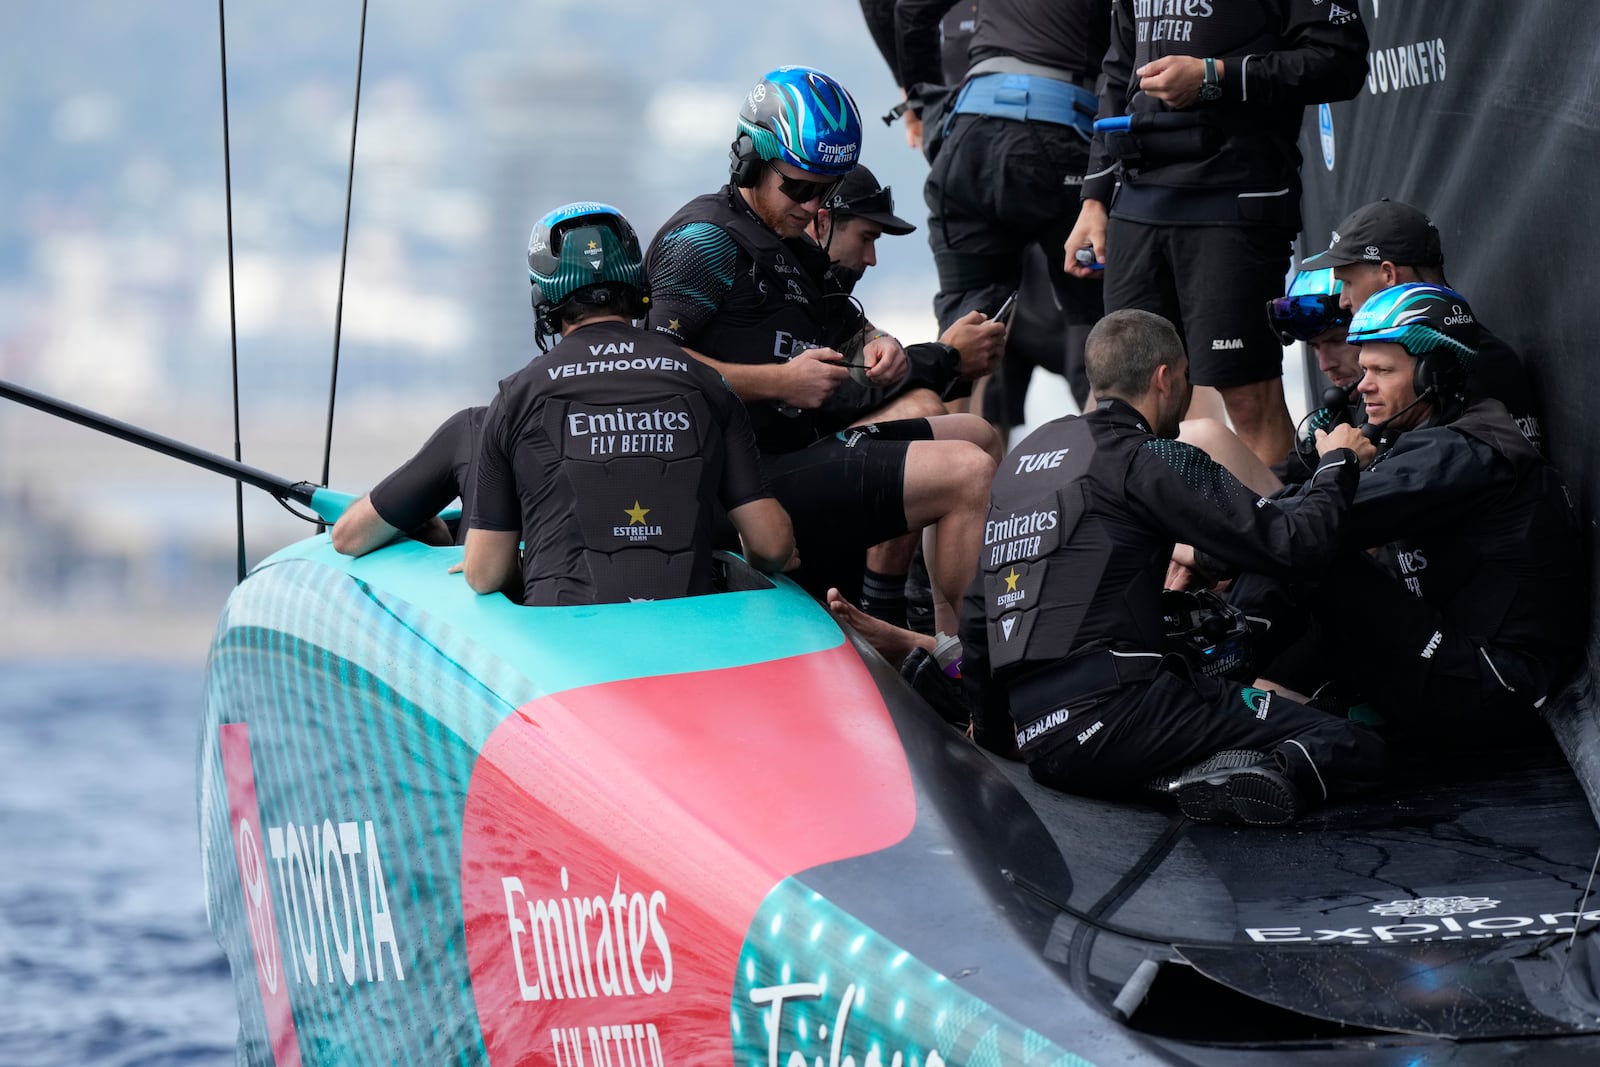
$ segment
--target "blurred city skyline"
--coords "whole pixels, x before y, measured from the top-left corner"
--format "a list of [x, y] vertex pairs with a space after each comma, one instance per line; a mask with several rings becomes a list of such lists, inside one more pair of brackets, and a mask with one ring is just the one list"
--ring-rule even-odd
[[[852, 89], [865, 119], [864, 158], [895, 191], [900, 212], [919, 222], [925, 162], [877, 118], [900, 97], [853, 0], [819, 0], [798, 17], [720, 0], [682, 8], [636, 2], [435, 5], [408, 0], [369, 9], [344, 291], [331, 482], [358, 493], [412, 452], [448, 412], [484, 397], [532, 353], [524, 258], [527, 229], [544, 209], [575, 199], [614, 202], [647, 238], [680, 203], [725, 181], [727, 145], [743, 93], [766, 69], [789, 62], [822, 67]], [[78, 5], [7, 5], [0, 17], [0, 291], [0, 377], [216, 452], [232, 454], [230, 305], [217, 10], [162, 2], [128, 5], [98, 0]], [[244, 461], [294, 479], [319, 477], [332, 355], [361, 6], [353, 2], [309, 10], [252, 2], [226, 5], [229, 125], [242, 450]], [[131, 618], [183, 620], [174, 655], [203, 655], [203, 639], [233, 580], [234, 487], [226, 480], [5, 401], [0, 403], [0, 593], [12, 608], [0, 639], [16, 650], [158, 651], [169, 638]], [[922, 232], [889, 242], [860, 292], [875, 320], [914, 339], [932, 335], [932, 261]], [[308, 530], [257, 490], [246, 490], [246, 540], [252, 562]]]

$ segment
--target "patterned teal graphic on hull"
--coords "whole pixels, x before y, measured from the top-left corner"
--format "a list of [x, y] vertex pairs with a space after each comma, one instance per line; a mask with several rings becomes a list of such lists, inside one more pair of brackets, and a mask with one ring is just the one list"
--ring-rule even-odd
[[736, 973], [731, 1018], [735, 1063], [743, 1067], [788, 1067], [789, 1062], [862, 1067], [935, 1067], [958, 1064], [975, 1067], [1091, 1067], [1089, 1061], [1065, 1051], [954, 984], [796, 880], [790, 879], [773, 889], [749, 931]]
[[[249, 925], [220, 778], [217, 709], [248, 725], [261, 825], [254, 831], [263, 851], [276, 935], [276, 980], [287, 985], [304, 1063], [482, 1063], [483, 1051], [466, 961], [459, 883], [461, 812], [478, 751], [423, 708], [456, 703], [476, 691], [485, 717], [504, 711], [496, 698], [457, 673], [428, 690], [406, 694], [338, 656], [276, 631], [235, 627], [213, 646], [202, 759], [203, 840], [211, 921], [233, 965], [240, 1015], [242, 1060], [273, 1063], [252, 960], [258, 959], [245, 935]], [[396, 622], [389, 633], [396, 655], [415, 655], [415, 638]]]

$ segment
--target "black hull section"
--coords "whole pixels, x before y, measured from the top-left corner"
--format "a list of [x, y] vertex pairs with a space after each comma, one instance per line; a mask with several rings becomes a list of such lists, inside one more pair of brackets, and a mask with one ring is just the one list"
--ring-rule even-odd
[[[1303, 1058], [1321, 1063], [1496, 1063], [1600, 1056], [1600, 1005], [1594, 994], [1600, 947], [1588, 932], [1600, 924], [1600, 901], [1581, 902], [1600, 837], [1583, 792], [1553, 741], [1510, 752], [1420, 762], [1400, 773], [1389, 792], [1321, 809], [1289, 829], [1239, 829], [1193, 824], [1168, 807], [1067, 796], [1034, 784], [1021, 766], [985, 754], [936, 718], [872, 652], [863, 650], [901, 735], [919, 795], [916, 828], [891, 849], [806, 871], [799, 879], [976, 996], [1064, 1048], [1101, 1063], [1132, 1059], [1224, 1064]], [[1124, 990], [1148, 980], [1147, 993], [1114, 1008]]]

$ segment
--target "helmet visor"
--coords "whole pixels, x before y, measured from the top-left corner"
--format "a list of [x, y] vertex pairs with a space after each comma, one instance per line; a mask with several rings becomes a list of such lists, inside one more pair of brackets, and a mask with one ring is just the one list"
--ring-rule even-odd
[[1307, 294], [1303, 295], [1278, 297], [1267, 302], [1267, 312], [1270, 324], [1284, 345], [1297, 341], [1309, 341], [1329, 330], [1349, 324], [1351, 317], [1350, 312], [1340, 306], [1338, 296], [1330, 294]]

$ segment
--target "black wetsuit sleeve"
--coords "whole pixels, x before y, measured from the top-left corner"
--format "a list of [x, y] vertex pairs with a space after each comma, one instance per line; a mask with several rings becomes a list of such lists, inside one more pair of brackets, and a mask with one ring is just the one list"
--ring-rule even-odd
[[521, 532], [521, 510], [508, 439], [508, 429], [501, 413], [504, 394], [496, 398], [485, 418], [477, 469], [478, 481], [470, 528], [501, 532]]
[[716, 384], [710, 387], [712, 401], [723, 428], [724, 472], [719, 498], [722, 507], [729, 511], [748, 503], [772, 496], [762, 465], [747, 411], [737, 396], [720, 376], [706, 368], [716, 379]]
[[708, 222], [690, 222], [664, 235], [652, 261], [652, 271], [649, 281], [651, 302], [646, 321], [647, 328], [693, 348], [695, 340], [716, 315], [732, 286], [739, 250], [736, 240], [720, 227]]
[[958, 0], [896, 0], [894, 7], [895, 32], [898, 45], [898, 68], [902, 87], [909, 88], [921, 83], [941, 84], [944, 80], [939, 31], [944, 16]]
[[1486, 444], [1456, 432], [1445, 430], [1404, 436], [1395, 448], [1362, 474], [1341, 538], [1348, 548], [1364, 549], [1419, 535], [1420, 530], [1448, 528], [1487, 507], [1511, 489], [1516, 478], [1512, 465]]
[[[1097, 119], [1124, 115], [1128, 99], [1128, 86], [1131, 79], [1136, 43], [1130, 0], [1114, 0], [1109, 46], [1102, 63], [1097, 88], [1099, 101]], [[1103, 135], [1097, 133], [1092, 137], [1085, 179], [1080, 190], [1080, 200], [1093, 199], [1109, 206], [1116, 181], [1116, 162], [1106, 149]]]
[[472, 447], [471, 442], [462, 440], [471, 436], [471, 408], [453, 414], [436, 430], [413, 457], [377, 484], [370, 493], [370, 500], [377, 514], [388, 524], [402, 531], [412, 530], [429, 520], [458, 498], [466, 495], [456, 479], [456, 460], [464, 447]]
[[1347, 18], [1338, 21], [1330, 17], [1329, 3], [1319, 0], [1280, 0], [1283, 22], [1279, 48], [1264, 53], [1224, 57], [1223, 100], [1250, 108], [1273, 109], [1287, 105], [1302, 106], [1349, 99], [1359, 93], [1367, 74], [1368, 33], [1353, 4], [1348, 5]]
[[1356, 489], [1358, 469], [1354, 454], [1345, 449], [1332, 453], [1305, 487], [1298, 507], [1286, 508], [1272, 500], [1258, 496], [1200, 450], [1179, 441], [1152, 438], [1134, 455], [1128, 485], [1140, 488], [1128, 494], [1128, 502], [1152, 529], [1161, 529], [1176, 542], [1185, 542], [1231, 570], [1246, 570], [1284, 578], [1325, 568], [1340, 547], [1340, 525]]

